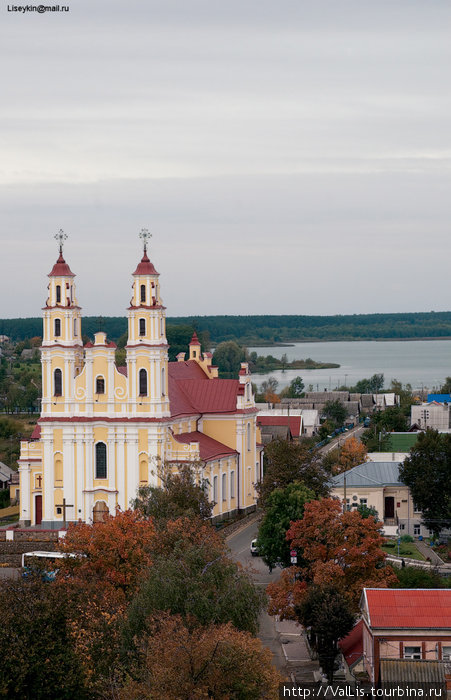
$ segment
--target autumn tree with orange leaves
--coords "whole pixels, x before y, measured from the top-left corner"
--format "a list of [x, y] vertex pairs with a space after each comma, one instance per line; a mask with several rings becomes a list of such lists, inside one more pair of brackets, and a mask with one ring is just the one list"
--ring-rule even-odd
[[139, 662], [118, 694], [119, 700], [147, 700], [152, 697], [161, 700], [177, 700], [211, 698], [258, 698], [270, 700], [278, 698], [278, 689], [281, 678], [271, 662], [271, 652], [262, 646], [261, 642], [248, 633], [238, 631], [230, 624], [215, 625], [211, 624], [200, 628], [187, 625], [181, 616], [161, 613], [150, 618], [147, 622], [149, 633], [141, 643]]
[[368, 457], [368, 451], [366, 446], [354, 436], [352, 436], [344, 442], [342, 446], [328, 452], [323, 459], [324, 466], [334, 474], [339, 474], [346, 471], [367, 461]]
[[59, 544], [59, 549], [64, 552], [77, 554], [77, 557], [68, 557], [62, 560], [60, 571], [62, 577], [70, 574], [72, 582], [80, 581], [84, 586], [92, 583], [104, 589], [111, 588], [122, 592], [125, 598], [129, 598], [137, 588], [140, 575], [150, 566], [152, 559], [152, 552], [155, 545], [155, 529], [152, 520], [145, 518], [137, 511], [129, 511], [119, 512], [114, 516], [107, 515], [104, 521], [90, 525], [84, 523], [70, 524], [65, 537]]
[[[287, 533], [291, 548], [297, 550], [299, 568], [293, 578], [295, 582], [302, 581], [319, 586], [330, 586], [348, 596], [353, 609], [357, 610], [361, 593], [364, 587], [387, 587], [396, 582], [396, 577], [391, 568], [384, 565], [385, 555], [381, 548], [383, 541], [379, 524], [372, 517], [364, 518], [356, 511], [342, 513], [342, 506], [338, 500], [330, 498], [306, 503], [303, 518], [293, 523]], [[287, 589], [286, 583], [280, 582], [272, 585], [267, 589], [271, 599], [271, 611], [276, 611], [284, 617], [294, 617], [294, 584]]]

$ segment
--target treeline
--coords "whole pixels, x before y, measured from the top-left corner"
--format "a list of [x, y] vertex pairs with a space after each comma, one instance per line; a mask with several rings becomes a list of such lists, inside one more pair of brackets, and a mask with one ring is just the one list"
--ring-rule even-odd
[[[443, 312], [373, 314], [323, 316], [282, 315], [266, 316], [206, 316], [172, 317], [168, 318], [168, 324], [194, 326], [198, 332], [208, 331], [213, 344], [228, 340], [236, 340], [245, 345], [322, 340], [394, 339], [417, 338], [436, 338], [451, 337], [451, 311]], [[0, 319], [0, 335], [6, 335], [17, 341], [42, 335], [42, 318], [37, 318]], [[125, 317], [83, 317], [83, 333], [90, 337], [99, 330], [104, 330], [110, 339], [117, 340], [127, 329], [127, 321]]]

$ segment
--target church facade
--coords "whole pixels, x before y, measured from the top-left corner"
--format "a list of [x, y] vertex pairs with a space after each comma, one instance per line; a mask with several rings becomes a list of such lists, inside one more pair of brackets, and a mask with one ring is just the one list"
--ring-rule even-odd
[[255, 485], [262, 476], [262, 456], [256, 433], [256, 410], [248, 367], [243, 362], [238, 379], [219, 379], [210, 353], [203, 353], [195, 333], [189, 346], [189, 355], [179, 354], [176, 362], [169, 362], [165, 311], [160, 292], [159, 274], [148, 257], [145, 236], [144, 253], [133, 275], [132, 296], [128, 312], [128, 337], [125, 367], [116, 366], [114, 345], [102, 331], [95, 334], [94, 341], [83, 344], [81, 310], [78, 305], [73, 273], [63, 257], [61, 240], [59, 257], [49, 275], [48, 296], [43, 312], [42, 373], [42, 399], [41, 416], [30, 440], [22, 442], [19, 462], [20, 484], [20, 525], [57, 529], [70, 522], [95, 522], [103, 519], [105, 513], [115, 514], [117, 508], [127, 509], [141, 485], [159, 485], [161, 469], [176, 469], [180, 463], [194, 462], [199, 475], [208, 482], [209, 496], [215, 504], [212, 516], [219, 519], [256, 506]]

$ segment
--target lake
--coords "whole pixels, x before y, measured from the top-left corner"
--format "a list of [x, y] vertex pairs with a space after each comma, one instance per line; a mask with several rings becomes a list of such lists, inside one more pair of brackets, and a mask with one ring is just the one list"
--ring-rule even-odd
[[301, 376], [308, 391], [310, 383], [314, 390], [332, 389], [341, 385], [353, 386], [360, 379], [367, 378], [376, 373], [383, 373], [385, 378], [385, 387], [389, 386], [392, 379], [411, 384], [414, 390], [428, 387], [431, 391], [436, 390], [451, 373], [451, 340], [438, 340], [416, 341], [361, 341], [297, 343], [288, 347], [248, 347], [249, 352], [255, 351], [259, 355], [272, 355], [280, 359], [285, 352], [289, 361], [310, 358], [316, 361], [340, 363], [340, 368], [328, 369], [272, 371], [266, 375], [254, 374], [254, 380], [258, 385], [269, 376], [274, 376], [279, 382], [279, 390], [286, 386], [297, 376]]

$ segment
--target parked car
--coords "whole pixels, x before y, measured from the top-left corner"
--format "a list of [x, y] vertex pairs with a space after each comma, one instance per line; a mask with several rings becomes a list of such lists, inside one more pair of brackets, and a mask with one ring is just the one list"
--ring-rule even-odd
[[253, 539], [250, 546], [250, 552], [252, 556], [257, 556], [259, 555], [259, 551], [257, 545], [257, 539]]

